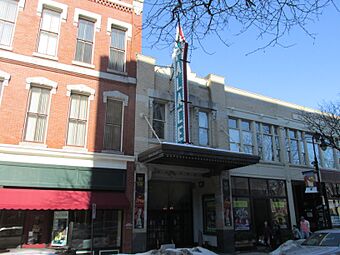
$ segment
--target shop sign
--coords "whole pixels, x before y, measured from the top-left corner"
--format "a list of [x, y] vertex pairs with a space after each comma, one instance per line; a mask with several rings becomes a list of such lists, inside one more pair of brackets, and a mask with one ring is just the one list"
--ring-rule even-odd
[[145, 204], [145, 174], [143, 173], [136, 173], [135, 192], [135, 197], [134, 216], [134, 228], [137, 229], [144, 229], [144, 222], [145, 214], [144, 210]]
[[68, 245], [67, 244], [68, 228], [68, 211], [55, 211], [54, 214], [53, 224], [51, 245], [54, 246], [59, 246], [59, 247]]
[[175, 137], [177, 143], [189, 143], [189, 114], [188, 97], [187, 74], [187, 51], [188, 45], [183, 35], [181, 28], [179, 26], [173, 53], [173, 73], [175, 84], [174, 88], [175, 100]]
[[314, 170], [310, 171], [306, 171], [301, 173], [304, 175], [305, 187], [306, 185], [305, 193], [318, 193], [317, 187], [316, 185], [316, 181], [315, 174]]

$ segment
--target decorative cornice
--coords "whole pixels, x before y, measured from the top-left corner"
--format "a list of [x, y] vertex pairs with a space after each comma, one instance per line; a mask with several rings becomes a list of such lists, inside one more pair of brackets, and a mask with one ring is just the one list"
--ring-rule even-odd
[[118, 9], [118, 10], [130, 13], [134, 12], [133, 11], [133, 5], [123, 2], [115, 0], [88, 0], [88, 1], [97, 3], [108, 7]]

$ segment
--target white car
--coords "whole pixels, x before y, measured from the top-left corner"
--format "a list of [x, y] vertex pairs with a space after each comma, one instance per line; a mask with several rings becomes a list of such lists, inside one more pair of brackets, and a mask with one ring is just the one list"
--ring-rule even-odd
[[295, 241], [291, 240], [288, 241], [283, 244], [274, 251], [269, 254], [274, 255], [332, 255], [340, 255], [340, 229], [330, 229], [326, 230], [320, 230], [313, 233], [309, 238]]

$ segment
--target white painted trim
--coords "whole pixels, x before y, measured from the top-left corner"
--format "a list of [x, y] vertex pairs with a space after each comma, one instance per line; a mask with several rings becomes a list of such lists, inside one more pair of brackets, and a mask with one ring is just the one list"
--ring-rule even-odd
[[[58, 61], [58, 57], [56, 56], [47, 55], [37, 52], [33, 52], [33, 54], [32, 55], [36, 57], [49, 59], [51, 60]], [[58, 42], [59, 40], [59, 33], [58, 35]], [[56, 48], [56, 52], [57, 54], [57, 50]]]
[[88, 152], [88, 149], [87, 148], [74, 146], [66, 145], [67, 146], [63, 146], [62, 149], [66, 151], [73, 152]]
[[244, 96], [249, 97], [263, 101], [267, 102], [284, 106], [290, 108], [309, 112], [313, 112], [317, 113], [319, 112], [314, 109], [308, 108], [306, 107], [291, 103], [283, 101], [269, 97], [246, 91], [233, 87], [229, 86], [225, 86], [225, 92], [233, 93], [236, 94]]
[[57, 2], [56, 2], [52, 0], [39, 0], [37, 8], [37, 15], [40, 16], [41, 16], [44, 6], [45, 6], [57, 11], [61, 11], [61, 17], [63, 22], [66, 22], [67, 16], [67, 12], [68, 6], [64, 4]]
[[118, 91], [104, 91], [103, 94], [103, 103], [107, 103], [107, 99], [108, 97], [116, 99], [123, 102], [123, 106], [128, 106], [128, 104], [129, 96], [125, 94]]
[[98, 153], [94, 152], [72, 151], [67, 151], [60, 149], [40, 148], [35, 146], [23, 145], [16, 145], [0, 144], [0, 161], [15, 162], [22, 163], [43, 164], [41, 165], [47, 164], [83, 167], [99, 167], [111, 169], [115, 172], [115, 169], [127, 169], [127, 162], [134, 162], [134, 156], [130, 156], [118, 154]]
[[0, 49], [2, 49], [12, 51], [13, 49], [13, 47], [12, 46], [0, 45]]
[[134, 13], [139, 16], [140, 15], [142, 14], [143, 10], [143, 0], [139, 0], [139, 1], [134, 0], [133, 3], [133, 5]]
[[24, 8], [25, 4], [25, 0], [19, 0], [18, 5], [19, 9], [22, 10]]
[[15, 32], [16, 32], [16, 28], [17, 22], [19, 11], [22, 11], [24, 7], [25, 3], [25, 0], [20, 0], [16, 3], [18, 4], [17, 7], [16, 15], [14, 23], [14, 27], [12, 33], [12, 35], [10, 39], [10, 44], [8, 45], [3, 45], [5, 44], [0, 45], [0, 49], [1, 48], [8, 50], [13, 50], [13, 46], [12, 48]]
[[79, 93], [89, 95], [89, 100], [93, 100], [94, 98], [95, 93], [95, 89], [93, 89], [83, 84], [77, 84], [73, 85], [67, 85], [67, 91], [66, 95], [69, 96], [71, 96], [71, 92], [74, 91], [78, 92]]
[[18, 61], [25, 63], [41, 66], [45, 67], [58, 69], [64, 71], [70, 72], [78, 74], [87, 75], [93, 77], [106, 79], [119, 82], [125, 83], [136, 84], [136, 77], [128, 77], [120, 75], [104, 72], [76, 66], [72, 65], [69, 65], [50, 60], [27, 56], [11, 52], [10, 51], [0, 50], [0, 57], [3, 58]]
[[20, 141], [19, 145], [29, 147], [43, 148], [47, 148], [47, 145], [44, 143], [37, 143], [25, 141], [21, 142]]
[[123, 72], [112, 69], [107, 68], [107, 72], [109, 73], [113, 73], [126, 76], [129, 74], [127, 72]]
[[[28, 116], [28, 111], [31, 103], [27, 103], [26, 110], [26, 114], [24, 123], [24, 127], [22, 130], [22, 140], [23, 140], [20, 144], [28, 145], [29, 146], [34, 146], [31, 144], [35, 144], [35, 146], [42, 146], [47, 147], [46, 142], [47, 138], [47, 134], [49, 123], [50, 111], [52, 98], [52, 94], [56, 94], [57, 83], [46, 78], [42, 77], [31, 77], [26, 79], [26, 89], [30, 89], [32, 84], [37, 84], [47, 88], [50, 89], [50, 93], [47, 113], [48, 111], [47, 117], [45, 130], [44, 141], [35, 143], [34, 141], [26, 141], [25, 139], [26, 131], [26, 127]], [[28, 94], [27, 100], [31, 99], [30, 95]]]
[[90, 19], [94, 21], [95, 23], [95, 29], [98, 33], [100, 31], [101, 27], [101, 15], [85, 10], [79, 8], [75, 8], [74, 16], [73, 20], [73, 24], [76, 26], [78, 25], [79, 17], [80, 16], [82, 16]]
[[[104, 92], [103, 93], [103, 102], [106, 103], [107, 103], [107, 99], [108, 97], [113, 98], [113, 99], [122, 103], [121, 123], [120, 145], [119, 152], [122, 152], [123, 144], [124, 123], [124, 119], [125, 107], [123, 106], [127, 106], [128, 102], [128, 96], [118, 91], [106, 91]], [[103, 142], [104, 144], [105, 137], [103, 137]], [[106, 122], [106, 113], [105, 115], [105, 124]]]
[[[84, 62], [76, 61], [77, 60], [72, 60], [72, 64], [88, 68], [90, 68], [94, 69], [95, 67], [95, 65]], [[92, 51], [92, 55], [93, 56], [93, 53]], [[94, 48], [93, 46], [92, 48]], [[92, 59], [94, 58], [92, 57]], [[92, 64], [92, 60], [91, 61]], [[94, 44], [93, 45], [94, 47]]]
[[132, 25], [129, 23], [124, 22], [116, 19], [110, 18], [108, 18], [107, 27], [107, 34], [110, 35], [111, 33], [112, 26], [115, 27], [119, 28], [123, 30], [126, 30], [126, 33], [128, 37], [128, 40], [131, 40], [132, 36]]
[[26, 79], [26, 89], [28, 89], [29, 90], [32, 84], [43, 85], [41, 86], [49, 87], [51, 89], [51, 93], [54, 94], [56, 93], [56, 91], [58, 83], [48, 79], [44, 77], [30, 77]]
[[10, 74], [1, 70], [0, 71], [0, 80], [2, 81], [2, 85], [4, 86], [8, 86], [9, 81], [11, 76]]
[[70, 97], [73, 90], [84, 95], [88, 95], [87, 115], [86, 124], [86, 128], [84, 140], [84, 145], [82, 146], [73, 145], [68, 144], [69, 128], [70, 121], [71, 105], [71, 98], [69, 101], [68, 117], [67, 122], [65, 145], [63, 148], [65, 150], [80, 151], [84, 151], [84, 152], [88, 151], [87, 147], [88, 143], [88, 131], [89, 127], [90, 111], [90, 101], [93, 100], [94, 96], [95, 90], [87, 86], [82, 84], [77, 84], [79, 85], [67, 85], [67, 91], [66, 95]]

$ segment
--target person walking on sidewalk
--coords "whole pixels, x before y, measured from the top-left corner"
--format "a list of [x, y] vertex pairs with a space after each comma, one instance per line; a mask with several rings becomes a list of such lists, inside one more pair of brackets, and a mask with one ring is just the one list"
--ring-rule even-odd
[[308, 220], [307, 220], [302, 216], [301, 215], [300, 221], [300, 225], [301, 237], [304, 239], [308, 238], [310, 235], [310, 224]]

